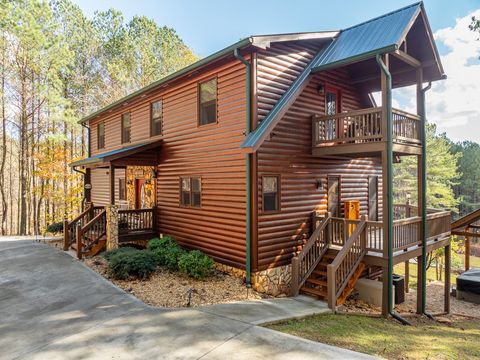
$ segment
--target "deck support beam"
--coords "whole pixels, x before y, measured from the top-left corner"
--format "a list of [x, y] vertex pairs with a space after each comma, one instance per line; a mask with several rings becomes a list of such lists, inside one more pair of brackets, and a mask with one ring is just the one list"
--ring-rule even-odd
[[444, 277], [445, 275], [444, 302], [444, 310], [446, 314], [450, 313], [450, 296], [451, 280], [450, 275], [451, 277], [451, 247], [452, 246], [449, 245], [445, 246], [445, 268], [444, 270], [445, 272]]

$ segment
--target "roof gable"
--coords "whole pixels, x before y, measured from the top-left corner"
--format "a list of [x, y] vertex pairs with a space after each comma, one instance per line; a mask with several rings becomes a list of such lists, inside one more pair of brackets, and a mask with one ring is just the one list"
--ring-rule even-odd
[[411, 5], [368, 21], [341, 31], [320, 58], [314, 63], [312, 71], [315, 72], [320, 71], [371, 56], [372, 54], [383, 53], [395, 50], [400, 44], [406, 34], [421, 10], [422, 3], [416, 3]]

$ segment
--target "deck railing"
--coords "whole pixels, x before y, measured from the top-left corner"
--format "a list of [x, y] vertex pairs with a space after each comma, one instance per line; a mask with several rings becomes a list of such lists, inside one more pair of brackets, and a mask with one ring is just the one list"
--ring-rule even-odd
[[330, 217], [328, 214], [320, 223], [317, 228], [313, 231], [312, 235], [303, 247], [301, 252], [292, 259], [292, 283], [291, 292], [293, 296], [298, 295], [299, 290], [313, 271], [322, 257], [328, 249], [329, 241], [329, 237], [327, 225], [330, 223]]
[[366, 236], [367, 222], [364, 217], [358, 224], [344, 245], [331, 264], [327, 266], [328, 305], [332, 310], [337, 304], [337, 300], [340, 296], [347, 285], [349, 280], [357, 268], [367, 252], [367, 245]]
[[[383, 128], [382, 108], [380, 107], [357, 110], [331, 115], [319, 116], [315, 115], [312, 119], [312, 147], [347, 144], [366, 143], [384, 141], [386, 135]], [[420, 144], [420, 117], [397, 109], [392, 110], [393, 115], [392, 134], [394, 141], [409, 144]]]
[[155, 225], [155, 208], [150, 208], [148, 209], [142, 209], [120, 210], [118, 212], [119, 217], [118, 224], [120, 233], [123, 233], [135, 231], [142, 231], [153, 230]]

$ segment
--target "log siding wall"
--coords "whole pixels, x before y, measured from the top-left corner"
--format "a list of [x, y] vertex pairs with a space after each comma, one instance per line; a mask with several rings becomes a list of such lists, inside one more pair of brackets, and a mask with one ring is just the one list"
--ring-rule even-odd
[[[341, 92], [342, 112], [367, 107], [361, 102], [357, 89], [349, 85], [348, 72], [339, 70], [314, 76], [307, 87], [273, 131], [271, 138], [264, 143], [258, 151], [258, 208], [258, 269], [262, 270], [269, 267], [274, 267], [290, 263], [292, 257], [309, 237], [311, 228], [310, 219], [311, 212], [315, 210], [325, 213], [327, 209], [327, 175], [339, 175], [341, 179], [341, 207], [346, 200], [360, 200], [362, 214], [368, 214], [368, 175], [379, 175], [379, 193], [381, 193], [381, 168], [380, 159], [356, 158], [317, 158], [311, 155], [311, 117], [313, 113], [321, 114], [325, 113], [325, 96], [318, 94], [317, 88], [320, 83], [330, 85], [339, 88]], [[261, 177], [270, 174], [280, 176], [280, 211], [274, 214], [262, 213], [262, 200]], [[323, 185], [317, 190], [318, 180]]]
[[[92, 155], [127, 146], [121, 143], [121, 114], [129, 111], [131, 115], [131, 144], [151, 139], [158, 138], [163, 140], [159, 153], [156, 199], [158, 210], [158, 228], [161, 233], [173, 235], [184, 246], [202, 250], [216, 259], [232, 266], [244, 267], [245, 259], [245, 205], [245, 155], [240, 152], [240, 145], [244, 139], [246, 111], [245, 88], [246, 84], [245, 67], [239, 60], [232, 59], [210, 69], [184, 79], [177, 84], [156, 91], [123, 107], [123, 108], [91, 121], [91, 135]], [[199, 126], [197, 117], [198, 105], [197, 93], [198, 83], [213, 78], [217, 77], [217, 123]], [[194, 208], [180, 205], [180, 176], [197, 176], [201, 178], [201, 208]], [[105, 169], [95, 169], [92, 173], [93, 182], [92, 191], [93, 201], [103, 204], [109, 200], [108, 179]], [[150, 137], [150, 102], [163, 98], [163, 136]], [[96, 124], [101, 121], [105, 121], [105, 148], [97, 150]], [[248, 59], [250, 55], [243, 55]]]

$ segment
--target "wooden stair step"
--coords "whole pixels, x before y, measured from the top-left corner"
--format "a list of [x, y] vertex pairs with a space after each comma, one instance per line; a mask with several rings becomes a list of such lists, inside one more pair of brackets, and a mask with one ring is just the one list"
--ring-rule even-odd
[[336, 256], [338, 254], [334, 253], [328, 253], [328, 252], [322, 257], [326, 259], [331, 259], [333, 260]]
[[327, 286], [327, 282], [326, 280], [322, 280], [313, 278], [309, 278], [305, 281], [308, 283], [309, 283], [322, 286]]
[[321, 289], [306, 287], [304, 286], [300, 288], [300, 291], [307, 294], [319, 297], [324, 298], [327, 296], [327, 290], [321, 290]]
[[311, 273], [316, 275], [319, 276], [327, 276], [327, 271], [325, 270], [319, 270], [317, 266], [317, 269], [316, 269]]

